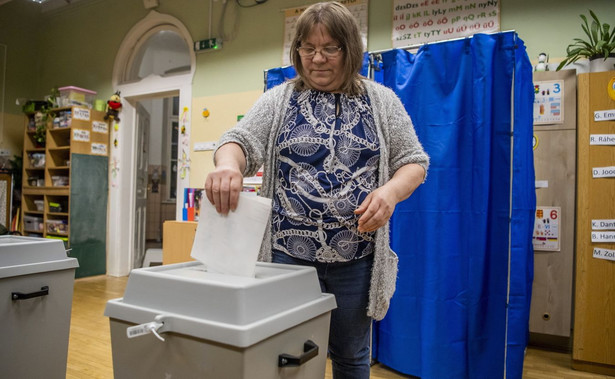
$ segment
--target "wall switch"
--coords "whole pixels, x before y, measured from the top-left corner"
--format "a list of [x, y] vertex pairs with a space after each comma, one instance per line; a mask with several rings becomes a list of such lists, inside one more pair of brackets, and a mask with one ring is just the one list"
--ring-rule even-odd
[[203, 142], [195, 142], [194, 147], [194, 151], [210, 151], [215, 149], [217, 145], [217, 141], [207, 141]]
[[143, 0], [143, 2], [145, 9], [150, 9], [155, 8], [159, 6], [159, 0]]

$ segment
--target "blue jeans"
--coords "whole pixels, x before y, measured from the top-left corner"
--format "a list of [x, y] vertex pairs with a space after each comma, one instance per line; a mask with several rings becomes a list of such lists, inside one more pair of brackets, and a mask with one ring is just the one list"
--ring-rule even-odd
[[373, 262], [373, 254], [358, 260], [341, 263], [324, 263], [301, 260], [279, 252], [273, 252], [272, 262], [279, 263], [312, 266], [316, 268], [322, 292], [334, 294], [337, 304], [337, 309], [332, 310], [329, 337], [329, 353], [332, 363], [333, 379], [365, 379], [370, 377], [370, 353], [369, 344], [370, 330], [372, 319], [367, 316], [367, 311], [371, 273]]

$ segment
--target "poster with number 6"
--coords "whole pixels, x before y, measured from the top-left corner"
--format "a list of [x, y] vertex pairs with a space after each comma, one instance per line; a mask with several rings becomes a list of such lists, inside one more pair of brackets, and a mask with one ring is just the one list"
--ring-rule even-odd
[[533, 237], [533, 244], [534, 250], [547, 251], [560, 251], [560, 243], [559, 228], [561, 213], [561, 207], [545, 207], [537, 206], [536, 210]]

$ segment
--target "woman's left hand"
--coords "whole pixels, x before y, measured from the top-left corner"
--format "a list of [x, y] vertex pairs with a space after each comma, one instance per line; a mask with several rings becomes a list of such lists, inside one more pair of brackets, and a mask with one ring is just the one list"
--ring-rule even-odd
[[417, 164], [407, 164], [398, 169], [391, 179], [386, 184], [370, 193], [353, 213], [362, 215], [358, 221], [358, 232], [372, 232], [385, 225], [392, 215], [397, 203], [408, 198], [413, 192], [422, 182], [425, 176], [425, 171], [423, 167]]
[[363, 233], [366, 232], [372, 232], [385, 225], [388, 221], [393, 213], [397, 202], [396, 196], [385, 186], [379, 188], [369, 194], [355, 211], [354, 213], [362, 215], [358, 221], [358, 231]]

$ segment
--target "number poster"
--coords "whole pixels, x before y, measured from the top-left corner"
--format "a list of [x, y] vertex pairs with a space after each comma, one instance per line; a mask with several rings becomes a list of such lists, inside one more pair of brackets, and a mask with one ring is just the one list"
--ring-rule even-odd
[[394, 48], [403, 47], [413, 45], [468, 36], [478, 33], [485, 33], [496, 32], [500, 30], [499, 13], [500, 15], [499, 1], [495, 0], [486, 1], [474, 0], [395, 0], [393, 5], [392, 44]]
[[543, 207], [537, 206], [536, 210], [533, 237], [533, 244], [534, 250], [549, 251], [560, 251], [560, 244], [559, 229], [561, 213], [561, 207]]
[[534, 89], [535, 95], [533, 112], [535, 125], [542, 124], [562, 124], [564, 121], [564, 101], [563, 97], [564, 87], [564, 80], [557, 80], [555, 81], [538, 81], [534, 82]]

